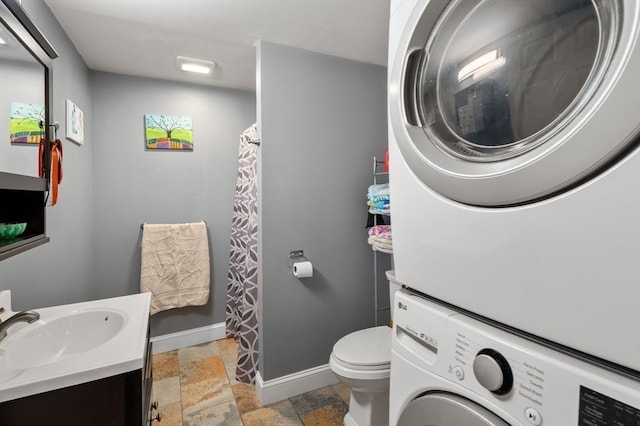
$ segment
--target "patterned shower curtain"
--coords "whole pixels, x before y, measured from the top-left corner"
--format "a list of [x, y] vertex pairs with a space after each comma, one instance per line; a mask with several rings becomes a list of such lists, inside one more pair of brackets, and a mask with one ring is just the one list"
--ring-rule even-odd
[[255, 124], [242, 133], [240, 138], [239, 161], [232, 225], [226, 308], [226, 337], [234, 337], [238, 344], [238, 352], [236, 378], [239, 382], [254, 383], [258, 360], [258, 298], [257, 275], [258, 271], [257, 250], [257, 202], [256, 165], [259, 140], [257, 136], [257, 127]]

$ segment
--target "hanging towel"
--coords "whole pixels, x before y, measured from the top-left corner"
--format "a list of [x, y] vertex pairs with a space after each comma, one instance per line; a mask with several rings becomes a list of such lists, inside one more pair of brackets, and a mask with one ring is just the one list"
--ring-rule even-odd
[[[58, 195], [58, 185], [62, 183], [63, 175], [62, 161], [63, 159], [63, 149], [62, 142], [58, 139], [57, 139], [51, 143], [50, 147], [51, 163], [50, 178], [51, 206], [56, 206]], [[45, 154], [45, 147], [46, 143], [44, 139], [41, 139], [39, 146], [38, 163], [38, 172], [40, 177], [44, 177], [45, 171], [45, 161], [47, 156]]]
[[180, 307], [196, 305], [203, 305], [208, 302], [210, 285], [210, 261], [206, 225], [203, 221], [198, 223], [172, 224], [144, 224], [142, 240], [141, 273], [140, 287], [142, 292], [152, 292], [150, 312], [152, 315], [160, 311]]

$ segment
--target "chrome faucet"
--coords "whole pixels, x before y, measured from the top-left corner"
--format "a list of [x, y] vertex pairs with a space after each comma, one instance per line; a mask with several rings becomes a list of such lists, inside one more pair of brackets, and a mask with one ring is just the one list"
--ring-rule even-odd
[[[15, 314], [9, 318], [4, 322], [0, 320], [0, 342], [7, 336], [7, 332], [8, 328], [17, 323], [22, 322], [32, 323], [36, 321], [40, 318], [40, 314], [38, 312], [31, 310], [25, 310], [27, 311], [22, 311]], [[4, 312], [4, 308], [0, 308], [0, 314]]]

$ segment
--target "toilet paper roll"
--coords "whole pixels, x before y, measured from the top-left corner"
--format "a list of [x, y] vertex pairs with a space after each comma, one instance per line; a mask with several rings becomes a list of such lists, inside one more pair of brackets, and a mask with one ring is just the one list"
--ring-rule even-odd
[[309, 261], [302, 261], [293, 263], [293, 275], [298, 278], [307, 278], [313, 276], [313, 264]]

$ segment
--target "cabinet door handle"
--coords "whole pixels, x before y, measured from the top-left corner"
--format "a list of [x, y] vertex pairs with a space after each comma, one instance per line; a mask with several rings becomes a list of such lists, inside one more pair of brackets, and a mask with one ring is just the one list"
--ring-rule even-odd
[[162, 418], [162, 416], [160, 412], [155, 415], [157, 416], [151, 416], [149, 419], [149, 423], [150, 425], [155, 421], [161, 422]]

